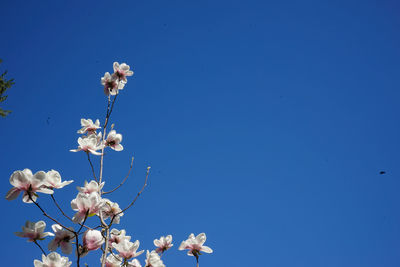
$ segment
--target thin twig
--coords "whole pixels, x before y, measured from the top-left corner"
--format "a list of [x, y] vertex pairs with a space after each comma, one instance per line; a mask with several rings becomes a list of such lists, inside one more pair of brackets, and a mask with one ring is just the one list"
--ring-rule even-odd
[[110, 95], [108, 95], [108, 101], [106, 113], [106, 119], [108, 116], [110, 105]]
[[95, 174], [95, 171], [92, 163], [90, 159], [90, 155], [89, 152], [86, 152], [88, 160], [90, 164], [92, 171], [94, 177], [97, 182], [98, 182], [98, 180]]
[[80, 253], [81, 255], [79, 244], [79, 238], [77, 233], [75, 231], [74, 235], [75, 233], [76, 245], [77, 261], [77, 267], [81, 266], [80, 265]]
[[48, 215], [44, 210], [37, 202], [32, 199], [31, 194], [32, 193], [28, 192], [27, 191], [29, 199], [41, 210], [44, 216], [50, 219], [58, 224], [65, 229], [75, 234], [76, 232], [68, 228], [55, 219]]
[[89, 212], [89, 208], [86, 212], [85, 217], [82, 224], [81, 225], [81, 226], [77, 232], [78, 236], [83, 227], [88, 217]]
[[81, 225], [80, 229], [76, 232], [75, 233], [76, 244], [77, 256], [77, 266], [79, 267], [80, 265], [80, 259], [81, 253], [79, 249], [79, 232], [81, 231], [82, 227], [85, 223], [89, 213], [89, 210], [87, 210], [85, 216], [85, 217], [82, 224]]
[[146, 177], [144, 183], [141, 190], [138, 193], [133, 201], [124, 209], [120, 212], [116, 214], [116, 216], [124, 212], [132, 206], [136, 201], [143, 191], [147, 185], [148, 178], [150, 170], [150, 167], [147, 168]]
[[46, 252], [44, 251], [42, 247], [38, 244], [36, 240], [32, 241], [37, 245], [45, 256], [47, 256]]
[[[108, 114], [108, 118], [110, 117], [113, 110], [114, 105], [116, 101], [118, 94], [118, 92], [117, 92], [113, 99], [113, 102], [112, 102], [110, 110]], [[107, 118], [107, 121], [105, 125], [106, 126], [107, 126], [108, 120]]]
[[131, 162], [130, 167], [128, 173], [122, 182], [115, 188], [109, 191], [101, 193], [104, 195], [104, 194], [108, 194], [113, 192], [123, 185], [129, 176], [133, 166], [134, 157], [133, 156]]
[[125, 208], [121, 211], [117, 213], [114, 215], [113, 216], [110, 222], [109, 227], [111, 226], [113, 222], [115, 217], [124, 212], [132, 206], [136, 201], [143, 191], [147, 185], [148, 178], [150, 170], [150, 167], [147, 168], [146, 177], [143, 186], [131, 203]]

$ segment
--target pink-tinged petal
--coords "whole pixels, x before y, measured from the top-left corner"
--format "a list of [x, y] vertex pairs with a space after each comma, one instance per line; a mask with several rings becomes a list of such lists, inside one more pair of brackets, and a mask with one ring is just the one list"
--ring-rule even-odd
[[182, 250], [186, 249], [186, 242], [184, 241], [183, 240], [181, 244], [178, 249], [178, 250]]
[[46, 194], [53, 194], [54, 192], [53, 190], [46, 188], [42, 187], [37, 190], [35, 191], [38, 192]]
[[38, 173], [37, 171], [33, 177], [33, 180], [36, 181], [40, 182], [45, 181], [46, 177], [46, 172], [42, 171], [38, 171]]
[[116, 151], [122, 151], [123, 150], [123, 146], [120, 144], [119, 144], [115, 146], [114, 149]]
[[200, 246], [204, 244], [206, 240], [206, 236], [205, 233], [200, 233], [196, 238], [197, 244], [201, 245]]
[[206, 253], [213, 253], [213, 251], [210, 247], [206, 246], [202, 246], [201, 252], [202, 251]]
[[26, 235], [26, 233], [20, 232], [14, 232], [15, 235], [19, 237], [25, 237]]
[[31, 170], [26, 168], [26, 170], [25, 168], [22, 172], [28, 177], [30, 177], [34, 175], [32, 173]]
[[77, 200], [75, 199], [71, 201], [71, 208], [74, 210], [78, 210]]
[[54, 239], [50, 241], [48, 245], [48, 249], [51, 251], [55, 251], [57, 249], [58, 245], [57, 241], [55, 240], [57, 239]]
[[72, 252], [72, 244], [68, 242], [61, 242], [60, 247], [61, 247], [61, 251], [65, 254], [71, 254]]
[[60, 188], [61, 188], [72, 183], [73, 182], [75, 181], [73, 180], [68, 180], [70, 181], [65, 181], [60, 184], [59, 187]]
[[38, 232], [43, 232], [46, 226], [46, 223], [44, 221], [40, 221], [38, 222], [34, 225], [34, 229]]
[[115, 140], [119, 143], [122, 142], [122, 135], [120, 134], [116, 134], [115, 136]]
[[72, 217], [73, 222], [78, 223], [84, 222], [83, 221], [84, 219], [86, 214], [85, 214], [78, 212], [73, 216], [73, 219]]
[[20, 189], [13, 187], [15, 188], [12, 188], [7, 192], [6, 197], [7, 200], [12, 200], [16, 199], [19, 195], [21, 191]]
[[34, 261], [34, 267], [44, 267], [43, 263], [40, 261], [36, 259]]
[[140, 251], [136, 253], [135, 252], [135, 257], [136, 257], [142, 254], [143, 252], [144, 254], [144, 250], [142, 250]]
[[88, 149], [89, 152], [95, 155], [102, 155], [102, 153], [98, 152], [96, 152], [96, 151], [92, 149]]
[[32, 175], [31, 174], [29, 175], [30, 170], [26, 169], [23, 171], [15, 171], [10, 177], [10, 184], [14, 186], [15, 187], [23, 187], [30, 183]]
[[114, 62], [113, 65], [114, 72], [116, 72], [119, 68], [119, 63], [118, 62]]
[[79, 148], [77, 149], [71, 149], [68, 151], [73, 152], [78, 152], [82, 150], [83, 149]]
[[118, 89], [121, 90], [123, 90], [125, 85], [125, 83], [124, 82], [120, 82], [118, 85]]

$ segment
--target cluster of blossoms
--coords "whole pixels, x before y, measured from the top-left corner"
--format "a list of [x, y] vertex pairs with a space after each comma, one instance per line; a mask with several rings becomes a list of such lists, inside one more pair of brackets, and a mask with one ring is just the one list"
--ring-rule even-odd
[[[113, 66], [114, 70], [113, 74], [106, 72], [101, 81], [108, 99], [107, 114], [102, 128], [99, 120], [81, 118], [81, 127], [76, 133], [84, 135], [78, 138], [78, 148], [69, 151], [75, 152], [82, 151], [86, 152], [91, 168], [94, 180], [84, 181], [83, 187], [77, 186], [77, 196], [71, 201], [70, 206], [75, 213], [71, 218], [58, 204], [54, 196], [55, 189], [60, 189], [74, 181], [72, 180], [62, 181], [60, 173], [54, 170], [46, 171], [39, 171], [34, 174], [28, 169], [13, 172], [10, 178], [11, 188], [6, 195], [6, 199], [11, 200], [16, 199], [22, 191], [22, 200], [26, 203], [34, 203], [41, 211], [43, 215], [54, 222], [51, 226], [53, 232], [45, 232], [46, 225], [44, 221], [33, 222], [27, 221], [21, 232], [15, 232], [17, 236], [26, 238], [38, 246], [43, 253], [41, 261], [34, 260], [34, 267], [69, 267], [73, 263], [66, 257], [61, 255], [56, 252], [59, 248], [63, 254], [72, 254], [74, 250], [77, 257], [76, 266], [80, 267], [80, 259], [92, 251], [102, 250], [100, 261], [102, 267], [143, 267], [137, 257], [145, 252], [139, 249], [140, 244], [139, 240], [132, 241], [130, 236], [126, 235], [126, 230], [111, 229], [112, 224], [119, 224], [122, 216], [127, 209], [132, 206], [147, 184], [150, 166], [148, 167], [144, 186], [133, 201], [124, 209], [120, 208], [119, 204], [103, 196], [116, 190], [124, 183], [129, 174], [119, 186], [108, 192], [102, 191], [105, 183], [102, 179], [104, 150], [108, 147], [116, 151], [122, 151], [122, 135], [116, 132], [112, 126], [106, 138], [107, 125], [117, 96], [120, 90], [124, 88], [127, 82], [127, 77], [134, 75], [127, 64], [114, 62]], [[144, 267], [165, 267], [162, 258], [163, 254], [173, 246], [171, 234], [154, 240], [155, 249], [146, 251], [144, 263]], [[188, 250], [188, 255], [195, 256], [198, 265], [198, 258], [201, 252], [212, 253], [211, 249], [203, 244], [207, 237], [202, 233], [195, 237], [193, 233], [180, 245], [179, 250]], [[50, 194], [53, 201], [63, 216], [71, 223], [76, 224], [76, 228], [67, 226], [49, 215], [38, 202], [38, 193]], [[101, 156], [98, 177], [90, 158], [90, 154]], [[39, 243], [47, 237], [53, 237], [47, 247], [50, 252], [48, 255]], [[98, 217], [99, 223], [94, 228], [87, 225], [90, 217]]]
[[124, 147], [120, 144], [122, 140], [122, 135], [115, 132], [115, 130], [111, 130], [105, 140], [101, 132], [97, 133], [96, 129], [100, 129], [100, 123], [98, 118], [95, 123], [90, 119], [85, 119], [81, 118], [81, 124], [82, 128], [76, 132], [82, 134], [88, 134], [78, 138], [78, 149], [72, 149], [69, 151], [74, 152], [83, 151], [87, 153], [90, 153], [94, 155], [101, 155], [103, 154], [97, 151], [102, 150], [107, 146], [116, 151], [122, 151]]
[[47, 173], [43, 171], [39, 171], [34, 174], [29, 169], [25, 169], [21, 171], [16, 171], [11, 175], [10, 180], [10, 184], [15, 186], [9, 190], [6, 195], [6, 200], [11, 200], [16, 199], [21, 192], [23, 192], [23, 196], [22, 200], [26, 203], [31, 203], [37, 199], [37, 193], [53, 194], [55, 189], [60, 189], [69, 184], [73, 182], [73, 180], [67, 181], [62, 182], [60, 174], [54, 170], [48, 171]]
[[132, 76], [134, 72], [130, 70], [130, 66], [124, 63], [120, 64], [118, 62], [114, 62], [113, 65], [114, 72], [111, 76], [109, 72], [104, 73], [106, 74], [101, 79], [101, 84], [104, 85], [104, 93], [107, 95], [114, 95], [118, 94], [118, 91], [123, 89], [126, 83], [127, 83], [127, 78], [125, 77]]

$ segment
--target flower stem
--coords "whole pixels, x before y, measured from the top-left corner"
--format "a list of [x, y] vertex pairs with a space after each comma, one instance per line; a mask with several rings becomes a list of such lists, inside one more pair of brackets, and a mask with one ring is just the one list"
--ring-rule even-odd
[[38, 244], [36, 240], [32, 241], [37, 245], [45, 256], [47, 256], [46, 252], [44, 251], [42, 247]]
[[94, 177], [97, 182], [98, 182], [98, 180], [95, 174], [94, 166], [93, 165], [91, 161], [89, 152], [86, 152], [88, 160], [90, 164], [92, 171]]

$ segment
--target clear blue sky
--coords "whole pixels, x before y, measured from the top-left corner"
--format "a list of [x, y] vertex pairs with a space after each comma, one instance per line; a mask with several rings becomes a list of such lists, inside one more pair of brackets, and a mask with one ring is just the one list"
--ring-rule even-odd
[[[177, 250], [181, 241], [191, 233], [207, 232], [207, 243], [215, 252], [201, 257], [201, 267], [242, 266], [293, 267], [396, 267], [400, 265], [400, 156], [399, 98], [400, 72], [400, 5], [396, 0], [280, 1], [151, 1], [6, 1], [1, 4], [0, 70], [7, 69], [15, 82], [3, 107], [14, 111], [5, 119], [0, 119], [2, 143], [0, 170], [3, 196], [11, 186], [8, 181], [12, 171], [29, 168], [33, 171], [56, 169], [65, 178], [76, 182], [55, 194], [69, 214], [73, 214], [69, 203], [85, 179], [90, 179], [90, 171], [84, 153], [70, 153], [69, 149], [75, 148], [80, 118], [104, 119], [106, 101], [100, 81], [105, 71], [112, 71], [113, 61], [126, 62], [134, 68], [135, 73], [120, 96], [112, 118], [118, 132], [123, 134], [124, 151], [111, 153], [106, 158], [106, 190], [116, 186], [128, 171], [131, 155], [135, 156], [134, 172], [124, 188], [110, 198], [124, 207], [136, 193], [143, 182], [147, 165], [153, 166], [149, 186], [134, 207], [122, 218], [120, 228], [126, 228], [129, 234], [141, 241], [141, 249], [151, 249], [153, 239], [170, 233], [174, 238], [174, 248], [163, 257], [167, 266], [194, 267], [194, 259]], [[40, 259], [41, 252], [30, 243], [13, 235], [28, 220], [42, 219], [35, 206], [23, 204], [20, 198], [12, 202], [1, 200], [3, 240], [0, 246], [3, 266], [33, 266], [33, 259]], [[44, 194], [39, 200], [53, 213], [57, 212]], [[92, 267], [98, 264], [98, 254], [83, 259]]]

